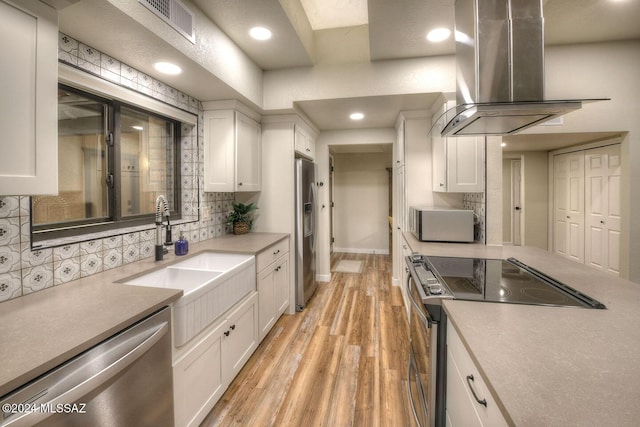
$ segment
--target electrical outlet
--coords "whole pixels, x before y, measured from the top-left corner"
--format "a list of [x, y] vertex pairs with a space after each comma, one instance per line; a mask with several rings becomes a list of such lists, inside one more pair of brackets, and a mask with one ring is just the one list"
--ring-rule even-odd
[[210, 207], [203, 207], [202, 210], [202, 220], [205, 221], [209, 221], [210, 219]]

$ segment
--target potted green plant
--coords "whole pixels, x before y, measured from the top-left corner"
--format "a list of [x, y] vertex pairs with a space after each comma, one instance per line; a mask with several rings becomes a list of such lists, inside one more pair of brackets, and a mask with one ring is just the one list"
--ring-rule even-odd
[[251, 216], [253, 211], [259, 208], [253, 203], [246, 204], [240, 203], [233, 203], [232, 205], [233, 209], [227, 218], [227, 223], [233, 225], [233, 234], [244, 234], [249, 232], [252, 226], [253, 220]]

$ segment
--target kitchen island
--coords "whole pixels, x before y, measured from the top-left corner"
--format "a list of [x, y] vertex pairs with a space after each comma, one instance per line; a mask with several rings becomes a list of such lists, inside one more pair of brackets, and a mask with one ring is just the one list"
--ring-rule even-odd
[[289, 235], [279, 233], [250, 233], [240, 236], [230, 235], [191, 244], [189, 256], [177, 257], [172, 253], [165, 255], [164, 260], [157, 262], [149, 258], [1, 303], [0, 308], [0, 358], [2, 365], [0, 372], [0, 397], [97, 344], [116, 333], [177, 300], [182, 294], [182, 290], [127, 285], [116, 283], [127, 277], [146, 271], [163, 267], [203, 251], [218, 251], [255, 254]]
[[451, 325], [455, 328], [508, 423], [517, 426], [636, 426], [640, 417], [640, 299], [640, 284], [621, 279], [535, 248], [506, 246], [502, 247], [473, 244], [453, 244], [420, 242], [407, 232], [405, 238], [412, 251], [431, 256], [506, 258], [513, 257], [606, 304], [607, 310], [522, 305], [450, 300], [444, 300], [443, 305]]

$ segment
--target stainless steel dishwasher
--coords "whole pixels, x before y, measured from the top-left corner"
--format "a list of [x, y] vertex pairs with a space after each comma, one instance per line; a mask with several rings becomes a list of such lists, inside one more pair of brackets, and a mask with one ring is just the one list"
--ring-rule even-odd
[[166, 307], [14, 391], [0, 398], [1, 413], [0, 426], [138, 426], [174, 426], [171, 354], [170, 309]]

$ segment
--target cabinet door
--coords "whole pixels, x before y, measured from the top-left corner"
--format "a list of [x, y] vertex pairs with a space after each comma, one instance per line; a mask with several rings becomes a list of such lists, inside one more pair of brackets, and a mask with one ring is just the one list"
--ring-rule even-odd
[[446, 146], [445, 148], [446, 139], [439, 136], [432, 136], [432, 180], [432, 189], [436, 192], [442, 192], [447, 191], [447, 172], [446, 165], [447, 161], [446, 154]]
[[275, 285], [276, 319], [288, 309], [289, 305], [290, 288], [289, 273], [289, 267], [288, 252], [275, 269], [274, 281]]
[[2, 132], [0, 143], [0, 195], [58, 194], [57, 93], [57, 11], [37, 0], [21, 0], [14, 3], [0, 0], [0, 56], [4, 59], [0, 72], [0, 91], [2, 95], [0, 102], [0, 125]]
[[235, 191], [261, 191], [261, 131], [260, 124], [241, 113], [236, 113], [236, 164]]
[[208, 192], [233, 192], [235, 187], [234, 185], [235, 171], [235, 129], [234, 112], [231, 110], [204, 111], [204, 190]]
[[448, 326], [447, 331], [447, 365], [446, 388], [446, 414], [448, 425], [455, 426], [491, 426], [498, 427], [507, 425], [506, 421], [478, 370], [453, 326]]
[[484, 137], [453, 137], [451, 138], [446, 138], [447, 150], [446, 148], [447, 162], [447, 192], [484, 192]]
[[257, 292], [254, 292], [252, 296], [235, 309], [227, 318], [226, 324], [223, 333], [222, 367], [226, 383], [230, 383], [240, 370], [252, 354], [256, 348], [258, 343], [258, 307]]
[[296, 126], [295, 128], [294, 147], [295, 151], [300, 154], [312, 160], [314, 159], [315, 155], [315, 142], [311, 136], [300, 126]]
[[226, 329], [227, 324], [223, 321], [217, 326], [213, 327], [210, 333], [190, 351], [174, 363], [173, 370], [175, 421], [175, 426], [198, 426], [225, 390], [227, 385], [222, 368], [222, 353], [223, 333]]
[[259, 303], [259, 340], [261, 341], [268, 333], [275, 323], [277, 314], [276, 311], [276, 286], [277, 266], [273, 264], [259, 273], [257, 282]]

